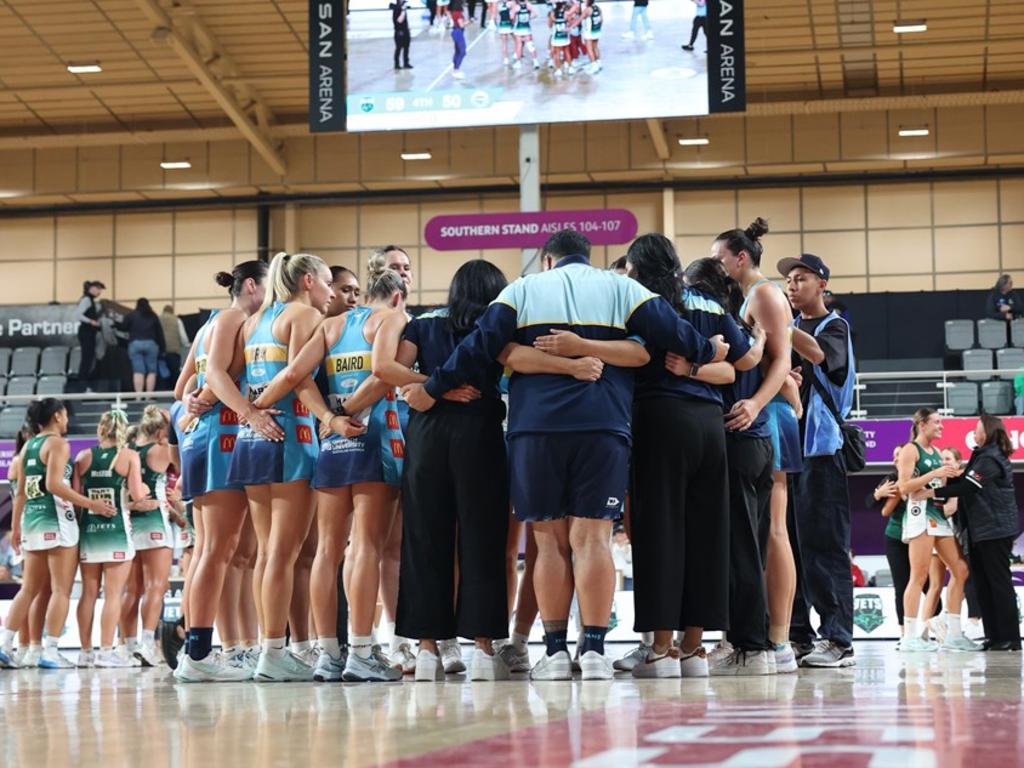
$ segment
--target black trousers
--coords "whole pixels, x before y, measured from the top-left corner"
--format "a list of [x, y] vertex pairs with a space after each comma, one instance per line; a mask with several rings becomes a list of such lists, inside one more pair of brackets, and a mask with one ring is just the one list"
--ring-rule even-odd
[[[403, 477], [403, 530], [396, 634], [413, 639], [474, 638], [502, 638], [508, 636], [505, 554], [509, 515], [507, 456], [502, 424], [504, 405], [499, 401], [481, 401], [471, 406], [454, 406], [446, 403], [426, 414], [412, 411], [406, 436], [406, 453]], [[456, 600], [452, 600], [457, 544], [459, 571]]]
[[729, 582], [730, 628], [727, 637], [734, 647], [748, 652], [769, 649], [767, 596], [764, 572], [764, 551], [760, 542], [766, 521], [770, 522], [770, 503], [773, 480], [773, 453], [770, 438], [752, 438], [726, 433], [729, 483], [730, 537], [730, 578]]
[[394, 52], [394, 69], [400, 68], [400, 54], [405, 67], [410, 66], [409, 55], [411, 36], [409, 29], [395, 29], [394, 36], [395, 49]]
[[80, 324], [77, 333], [78, 338], [81, 349], [81, 355], [78, 376], [79, 381], [88, 381], [92, 376], [96, 361], [96, 339], [98, 331], [95, 327]]
[[1008, 537], [982, 542], [971, 541], [969, 548], [970, 567], [987, 639], [996, 643], [1010, 642], [1020, 644], [1018, 609], [1009, 566], [1009, 560], [1013, 544], [1013, 537]]
[[[894, 597], [897, 616], [899, 625], [904, 626], [904, 594], [910, 578], [909, 545], [885, 535], [885, 553], [893, 580]], [[942, 603], [941, 598], [937, 604], [934, 616], [942, 615]], [[929, 588], [929, 580], [927, 578], [922, 590], [924, 594]]]
[[698, 16], [694, 18], [691, 31], [691, 36], [688, 45], [692, 47], [696, 41], [700, 30], [703, 30], [705, 34], [705, 38], [707, 38], [707, 34], [706, 27], [707, 17], [702, 16]]
[[[849, 555], [850, 549], [850, 511], [845, 463], [841, 453], [830, 456], [806, 457], [800, 474], [794, 503], [797, 541], [800, 553], [800, 566], [797, 570], [798, 591], [806, 600], [799, 620], [800, 632], [806, 637], [809, 626], [806, 601], [812, 605], [821, 619], [819, 636], [842, 647], [851, 646], [853, 631], [853, 589]], [[813, 630], [808, 639], [801, 638], [799, 642], [809, 642], [813, 637]], [[794, 602], [794, 622], [797, 615], [797, 602]]]
[[635, 631], [680, 630], [688, 626], [722, 630], [729, 628], [729, 523], [728, 474], [725, 437], [721, 406], [704, 400], [665, 397], [639, 400], [634, 404], [630, 504], [634, 573]]
[[476, 11], [477, 5], [478, 0], [468, 0], [468, 16], [470, 20], [474, 20]]

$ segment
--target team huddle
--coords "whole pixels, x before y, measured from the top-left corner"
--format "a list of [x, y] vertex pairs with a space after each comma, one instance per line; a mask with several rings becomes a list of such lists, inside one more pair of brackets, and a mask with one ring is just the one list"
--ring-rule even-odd
[[[15, 503], [15, 521], [32, 569], [0, 636], [0, 663], [12, 663], [13, 634], [25, 626], [44, 582], [53, 585], [46, 616], [45, 655], [50, 665], [65, 665], [56, 647], [78, 558], [88, 582], [112, 592], [146, 515], [168, 515], [177, 496], [190, 500], [197, 538], [181, 598], [187, 635], [174, 675], [180, 681], [395, 681], [407, 674], [430, 682], [467, 669], [455, 637], [474, 641], [468, 672], [472, 680], [502, 680], [525, 671], [535, 680], [610, 679], [617, 668], [641, 677], [765, 674], [852, 664], [849, 569], [832, 570], [843, 529], [799, 540], [805, 567], [825, 576], [805, 590], [822, 619], [820, 639], [793, 610], [797, 576], [786, 526], [786, 472], [802, 471], [796, 503], [799, 524], [820, 523], [819, 491], [845, 485], [840, 425], [823, 404], [848, 412], [853, 392], [853, 356], [847, 324], [822, 304], [829, 269], [810, 253], [779, 262], [786, 292], [760, 273], [762, 219], [743, 230], [728, 230], [713, 242], [712, 255], [682, 267], [671, 240], [653, 233], [634, 240], [619, 271], [591, 267], [589, 241], [572, 229], [553, 234], [541, 253], [546, 270], [508, 283], [499, 269], [483, 259], [466, 262], [453, 276], [447, 306], [412, 318], [405, 309], [413, 272], [407, 254], [393, 245], [373, 253], [362, 304], [356, 275], [310, 254], [278, 254], [270, 264], [250, 260], [216, 276], [232, 300], [198, 331], [179, 379], [170, 419], [149, 410], [133, 443], [125, 438], [117, 411], [100, 421], [98, 446], [69, 463], [66, 412], [56, 399], [34, 402]], [[610, 546], [613, 523], [624, 517], [633, 547], [636, 648], [613, 664], [604, 647], [616, 584]], [[104, 605], [100, 659], [111, 660], [118, 617]], [[526, 643], [538, 613], [544, 625], [545, 653], [532, 668]], [[575, 657], [568, 654], [568, 621], [574, 598], [580, 615]], [[709, 655], [702, 645], [704, 630], [725, 630], [729, 639]], [[390, 654], [376, 640], [380, 622], [394, 622]], [[516, 562], [525, 529], [526, 573], [516, 584]], [[173, 465], [182, 476], [171, 494], [163, 477]], [[216, 621], [223, 650], [212, 647]]]
[[[555, 0], [547, 14], [547, 25], [550, 31], [548, 45], [548, 66], [552, 68], [556, 78], [571, 75], [587, 66], [590, 73], [596, 75], [601, 69], [599, 44], [603, 21], [602, 10], [595, 0]], [[537, 8], [526, 0], [501, 0], [497, 5], [497, 29], [502, 43], [503, 65], [509, 66], [511, 52], [513, 69], [521, 69], [525, 52], [530, 52], [534, 69], [540, 69], [539, 55], [534, 39], [532, 24], [539, 14]], [[584, 56], [590, 64], [583, 61]]]

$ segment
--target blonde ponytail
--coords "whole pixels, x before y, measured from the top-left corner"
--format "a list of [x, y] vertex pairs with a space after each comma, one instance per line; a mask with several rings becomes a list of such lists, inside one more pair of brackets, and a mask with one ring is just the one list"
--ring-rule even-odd
[[272, 306], [275, 301], [284, 302], [292, 300], [299, 291], [299, 285], [302, 277], [307, 274], [314, 274], [327, 268], [326, 264], [320, 257], [306, 253], [290, 254], [281, 251], [275, 255], [270, 264], [268, 276], [268, 289], [265, 294], [263, 303], [260, 309], [260, 314]]
[[143, 437], [154, 441], [160, 431], [168, 427], [169, 423], [164, 411], [155, 405], [148, 405], [144, 410], [141, 420], [138, 426], [138, 433]]
[[368, 264], [369, 272], [367, 286], [367, 301], [388, 300], [395, 291], [399, 291], [404, 299], [408, 298], [408, 290], [404, 280], [399, 273], [386, 267], [386, 260], [381, 262], [371, 258]]
[[127, 444], [129, 424], [126, 412], [120, 409], [112, 409], [102, 415], [99, 424], [99, 432], [101, 440], [108, 440], [113, 441], [119, 450]]

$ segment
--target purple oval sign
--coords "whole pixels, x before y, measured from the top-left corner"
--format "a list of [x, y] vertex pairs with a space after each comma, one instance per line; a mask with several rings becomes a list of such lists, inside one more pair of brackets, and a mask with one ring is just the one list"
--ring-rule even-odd
[[615, 245], [629, 242], [636, 236], [638, 225], [635, 216], [626, 209], [594, 209], [589, 210], [555, 211], [516, 213], [492, 213], [436, 216], [427, 222], [424, 232], [425, 241], [433, 249], [442, 251], [455, 250], [526, 248], [540, 248], [552, 234], [562, 229], [573, 229], [584, 235], [595, 245]]

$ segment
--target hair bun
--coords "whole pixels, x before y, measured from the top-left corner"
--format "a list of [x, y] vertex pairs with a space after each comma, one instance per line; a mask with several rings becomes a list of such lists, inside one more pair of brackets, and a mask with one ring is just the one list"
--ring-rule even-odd
[[234, 284], [234, 279], [231, 273], [223, 271], [220, 271], [215, 274], [214, 278], [217, 284], [222, 287], [229, 288]]
[[752, 239], [756, 241], [769, 232], [769, 226], [767, 221], [762, 217], [757, 217], [745, 230], [745, 234]]

